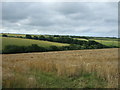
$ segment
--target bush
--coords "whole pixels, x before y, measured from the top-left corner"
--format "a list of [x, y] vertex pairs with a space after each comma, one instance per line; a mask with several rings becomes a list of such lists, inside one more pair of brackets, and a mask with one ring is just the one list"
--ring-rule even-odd
[[25, 52], [25, 47], [23, 46], [10, 45], [9, 45], [7, 46], [6, 46], [2, 52], [3, 53], [18, 53]]
[[43, 47], [41, 47], [36, 44], [32, 44], [31, 46], [26, 47], [26, 52], [42, 52], [47, 50]]
[[59, 47], [55, 46], [50, 46], [49, 50], [52, 51], [57, 51], [61, 50]]
[[9, 37], [5, 34], [2, 34], [2, 37]]
[[34, 36], [33, 39], [38, 40], [38, 37], [36, 36]]
[[39, 40], [46, 40], [45, 36], [41, 35], [40, 37], [39, 35]]
[[27, 40], [28, 39], [32, 39], [31, 35], [26, 35]]
[[32, 44], [31, 46], [19, 46], [13, 45], [9, 45], [4, 48], [4, 50], [2, 50], [2, 53], [8, 54], [13, 53], [20, 53], [33, 52], [40, 52], [49, 51], [43, 47], [41, 47], [36, 44]]

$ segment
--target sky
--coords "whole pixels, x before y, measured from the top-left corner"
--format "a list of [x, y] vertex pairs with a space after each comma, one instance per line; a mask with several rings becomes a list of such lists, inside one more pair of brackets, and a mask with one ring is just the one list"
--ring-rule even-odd
[[107, 37], [118, 37], [118, 3], [116, 2], [70, 2], [24, 2], [5, 2], [3, 3], [2, 4], [2, 29], [0, 32], [3, 33], [10, 33], [29, 34], [38, 34], [63, 35], [67, 35], [86, 36]]

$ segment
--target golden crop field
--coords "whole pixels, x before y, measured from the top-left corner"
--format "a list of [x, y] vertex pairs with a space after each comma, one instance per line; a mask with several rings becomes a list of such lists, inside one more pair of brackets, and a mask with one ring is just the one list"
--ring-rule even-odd
[[[66, 79], [62, 80], [57, 78], [60, 77], [60, 78], [67, 77], [82, 77], [81, 74], [82, 73], [95, 73], [93, 78], [88, 78], [91, 80], [89, 85], [93, 84], [93, 87], [97, 88], [102, 87], [102, 82], [100, 87], [99, 83], [98, 86], [95, 79], [94, 81], [94, 77], [100, 78], [101, 79], [105, 81], [107, 83], [103, 86], [106, 88], [117, 88], [118, 86], [118, 80], [119, 76], [118, 69], [118, 48], [114, 48], [112, 49], [101, 49], [87, 50], [83, 50], [63, 51], [48, 52], [36, 53], [32, 53], [12, 54], [3, 54], [2, 57], [2, 63], [3, 69], [2, 67], [3, 75], [3, 82], [2, 80], [3, 87], [13, 88], [16, 87], [33, 87], [42, 88], [49, 87], [47, 88], [55, 87], [59, 88], [64, 87], [64, 85], [68, 85], [65, 87], [70, 87], [69, 85], [68, 84], [72, 82], [68, 81]], [[74, 86], [70, 86], [72, 87], [85, 88], [88, 83], [87, 80], [81, 79], [78, 80], [73, 82], [76, 84]], [[51, 74], [48, 75], [49, 74], [40, 75], [42, 74], [38, 73], [42, 71], [47, 73], [54, 73], [54, 75], [56, 75], [53, 80], [53, 77]], [[60, 87], [60, 83], [64, 83]], [[58, 86], [55, 86], [55, 84], [58, 84]], [[54, 84], [53, 86], [50, 85]], [[47, 80], [47, 82], [44, 81]], [[56, 81], [56, 82], [54, 81], [55, 79]], [[68, 82], [66, 83], [63, 82]]]

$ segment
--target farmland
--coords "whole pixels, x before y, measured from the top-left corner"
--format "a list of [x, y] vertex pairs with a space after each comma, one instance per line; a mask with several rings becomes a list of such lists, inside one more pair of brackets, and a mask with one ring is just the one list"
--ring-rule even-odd
[[[35, 35], [15, 34], [5, 34], [8, 36], [0, 37], [2, 41], [2, 49], [8, 54], [2, 54], [2, 71], [3, 78], [2, 82], [3, 88], [115, 88], [119, 87], [118, 82], [119, 75], [118, 70], [118, 47], [114, 48], [113, 46], [119, 46], [118, 42], [119, 43], [117, 38], [90, 38], [84, 37], [86, 38], [81, 38], [74, 36], [61, 36], [55, 35], [57, 36], [51, 35]], [[10, 46], [7, 48], [5, 46]], [[70, 50], [71, 51], [66, 51], [66, 50]], [[52, 52], [47, 52], [47, 51], [51, 51]], [[23, 53], [21, 54], [17, 54], [18, 53]], [[33, 53], [28, 53], [31, 52]]]
[[120, 46], [120, 41], [112, 40], [94, 40], [102, 44], [109, 46], [119, 46], [120, 48], [119, 44]]
[[[115, 46], [120, 47], [120, 43], [119, 39], [114, 39], [106, 38], [102, 37], [104, 38], [97, 38], [89, 39], [89, 40], [93, 40], [107, 46]], [[75, 38], [73, 39], [81, 40], [88, 41], [87, 39], [79, 38]]]
[[3, 73], [3, 79], [2, 83], [4, 88], [28, 88], [26, 87], [33, 88], [117, 88], [118, 86], [118, 80], [119, 76], [118, 69], [118, 48], [113, 48], [111, 49], [99, 49], [83, 50], [63, 51], [35, 53], [31, 53], [13, 54], [4, 54], [2, 55], [3, 63], [3, 69], [2, 67]]
[[[80, 37], [79, 38], [76, 36], [76, 38], [73, 38], [74, 40], [80, 40], [81, 41], [82, 40], [82, 41], [89, 41], [89, 40], [93, 40], [97, 42], [107, 46], [117, 46], [117, 47], [120, 47], [120, 40], [116, 38], [110, 38], [110, 37]], [[31, 35], [31, 36], [33, 38], [34, 36], [39, 37], [39, 36], [44, 36], [45, 38], [52, 37], [53, 39], [57, 39], [58, 37], [63, 37], [58, 35], [58, 37], [54, 37], [54, 35]], [[25, 38], [25, 34], [8, 34], [6, 33], [6, 34], [8, 37], [20, 37], [20, 36], [22, 37]], [[55, 44], [55, 43], [53, 43], [53, 44], [51, 43], [50, 44], [52, 44], [52, 45], [56, 45], [56, 46], [64, 46], [66, 43], [65, 44], [57, 44], [57, 43]], [[57, 42], [53, 40], [52, 42]], [[69, 36], [69, 37], [72, 37], [72, 36]], [[27, 45], [30, 45], [30, 44], [27, 44]], [[48, 39], [46, 40], [49, 41]], [[0, 34], [1, 36], [2, 34]], [[67, 37], [66, 35], [65, 37]], [[42, 42], [44, 44], [44, 42]], [[4, 47], [4, 44], [3, 47]], [[41, 45], [44, 46], [44, 45]], [[63, 36], [64, 37], [64, 36]], [[4, 39], [4, 38], [3, 38]], [[87, 39], [86, 39], [87, 38]], [[51, 41], [51, 40], [50, 41]], [[35, 42], [36, 43], [36, 42]], [[38, 43], [37, 43], [38, 44]], [[46, 43], [47, 44], [47, 43]], [[48, 44], [49, 44], [49, 43]], [[46, 46], [46, 45], [45, 46]]]
[[58, 43], [54, 42], [45, 41], [39, 40], [40, 41], [36, 40], [27, 39], [17, 38], [5, 37], [0, 37], [1, 38], [2, 38], [2, 48], [4, 49], [5, 46], [10, 45], [24, 46], [28, 46], [33, 44], [37, 44], [38, 46], [47, 47], [52, 46], [50, 45], [61, 46], [68, 46], [69, 44]]
[[87, 39], [79, 38], [73, 38], [77, 40], [81, 40], [88, 41]]

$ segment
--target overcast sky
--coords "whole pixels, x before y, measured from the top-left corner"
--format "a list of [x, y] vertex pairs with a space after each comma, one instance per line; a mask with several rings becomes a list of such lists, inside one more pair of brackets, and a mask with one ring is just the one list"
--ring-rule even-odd
[[118, 36], [118, 3], [112, 2], [102, 2], [98, 3], [76, 2], [35, 2], [37, 3], [23, 2], [20, 3], [16, 2], [7, 2], [2, 4], [2, 11], [3, 16], [2, 17], [3, 27], [2, 32], [7, 33], [16, 33], [35, 34], [52, 34], [71, 35], [90, 36], [107, 36], [105, 37], [112, 36]]

